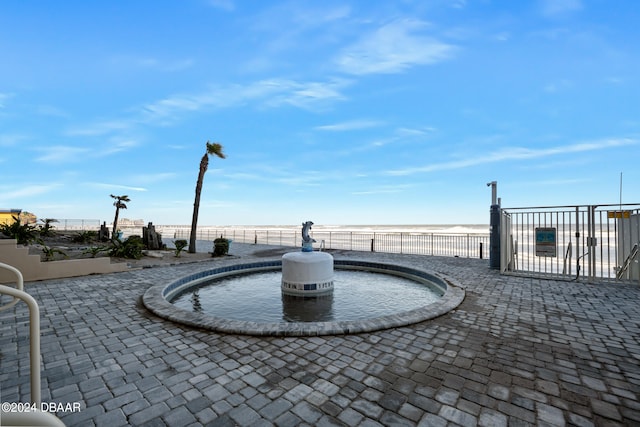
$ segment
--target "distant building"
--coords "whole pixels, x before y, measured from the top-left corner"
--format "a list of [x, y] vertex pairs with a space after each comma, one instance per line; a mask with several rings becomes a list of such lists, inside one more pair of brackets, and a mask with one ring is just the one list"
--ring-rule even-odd
[[15, 222], [14, 216], [15, 217], [19, 217], [22, 211], [21, 209], [0, 209], [0, 224], [10, 224], [14, 222]]
[[[139, 219], [133, 220], [126, 218], [120, 218], [118, 221], [118, 226], [121, 227], [141, 227], [145, 225], [144, 221], [143, 219]], [[113, 225], [111, 222], [111, 226]]]

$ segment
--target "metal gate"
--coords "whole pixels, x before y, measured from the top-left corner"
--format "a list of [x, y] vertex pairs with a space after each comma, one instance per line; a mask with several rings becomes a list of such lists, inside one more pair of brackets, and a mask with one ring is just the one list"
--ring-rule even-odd
[[505, 273], [591, 282], [623, 282], [640, 284], [640, 258], [638, 251], [640, 240], [640, 204], [618, 204], [616, 205], [590, 205], [513, 208], [501, 209], [500, 239], [501, 243], [501, 271]]

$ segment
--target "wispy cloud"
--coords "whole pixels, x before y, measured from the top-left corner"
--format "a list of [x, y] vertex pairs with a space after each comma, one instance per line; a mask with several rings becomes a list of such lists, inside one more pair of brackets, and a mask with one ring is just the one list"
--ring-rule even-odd
[[551, 82], [544, 86], [543, 90], [548, 93], [555, 93], [571, 88], [573, 85], [572, 81], [565, 79], [563, 79], [556, 82]]
[[457, 9], [461, 9], [465, 8], [467, 4], [467, 0], [451, 0], [450, 3], [451, 7]]
[[473, 166], [511, 160], [521, 160], [546, 157], [563, 154], [602, 150], [617, 147], [631, 145], [636, 145], [640, 141], [633, 139], [608, 139], [592, 142], [579, 143], [571, 145], [538, 149], [534, 149], [518, 147], [509, 147], [490, 153], [485, 156], [477, 156], [464, 159], [447, 162], [429, 164], [424, 166], [385, 171], [386, 174], [400, 176], [411, 175], [419, 173], [426, 173], [445, 170], [450, 170], [461, 169]]
[[137, 183], [146, 184], [150, 184], [158, 182], [166, 181], [167, 180], [173, 179], [179, 174], [171, 172], [165, 173], [143, 174], [138, 175], [134, 175], [130, 178]]
[[8, 147], [17, 145], [20, 143], [29, 139], [26, 135], [22, 134], [4, 134], [0, 136], [0, 147]]
[[209, 108], [235, 107], [250, 102], [257, 102], [257, 105], [276, 107], [284, 105], [291, 105], [305, 109], [313, 109], [328, 103], [342, 100], [346, 98], [341, 91], [352, 83], [348, 80], [342, 79], [331, 79], [326, 81], [306, 82], [284, 79], [266, 79], [246, 85], [233, 85], [221, 87], [215, 87], [202, 93], [197, 94], [175, 95], [144, 106], [142, 111], [145, 121], [158, 121], [173, 120], [181, 114], [188, 112], [194, 112]]
[[74, 162], [83, 160], [91, 152], [90, 148], [60, 145], [48, 147], [39, 147], [35, 150], [45, 153], [35, 158], [36, 161], [41, 162], [53, 163], [68, 162]]
[[583, 6], [581, 0], [540, 0], [540, 7], [543, 15], [550, 17], [553, 17], [564, 14], [574, 12], [581, 10]]
[[65, 111], [61, 109], [54, 106], [48, 105], [38, 105], [35, 109], [35, 113], [45, 116], [60, 118], [66, 118], [70, 115]]
[[233, 0], [209, 0], [209, 4], [215, 8], [227, 11], [233, 11], [235, 8], [235, 4]]
[[230, 172], [224, 174], [224, 179], [231, 181], [253, 181], [257, 182], [261, 185], [268, 183], [276, 185], [284, 185], [294, 187], [306, 187], [323, 185], [329, 181], [339, 181], [349, 179], [354, 176], [352, 171], [338, 170], [309, 170], [305, 168], [301, 169], [292, 164], [283, 164], [281, 160], [253, 165], [249, 165], [246, 169], [251, 172]]
[[388, 137], [377, 139], [370, 144], [371, 147], [379, 147], [402, 141], [418, 141], [423, 140], [431, 135], [436, 130], [432, 127], [416, 128], [411, 128], [401, 127], [394, 130], [394, 134]]
[[408, 188], [412, 187], [412, 185], [406, 184], [402, 184], [398, 185], [382, 185], [370, 190], [355, 191], [350, 194], [357, 195], [370, 195], [387, 194], [400, 193], [404, 191]]
[[99, 150], [94, 154], [98, 157], [103, 157], [111, 155], [117, 153], [130, 150], [140, 145], [139, 141], [132, 138], [114, 137], [109, 139], [107, 147], [101, 150]]
[[323, 125], [314, 127], [315, 130], [326, 131], [338, 132], [345, 131], [357, 130], [375, 127], [379, 126], [384, 125], [384, 122], [372, 120], [353, 120], [351, 121], [342, 122], [329, 125]]
[[131, 138], [111, 137], [105, 146], [91, 148], [67, 145], [41, 146], [33, 149], [43, 154], [36, 157], [34, 161], [48, 163], [72, 163], [86, 160], [88, 158], [99, 158], [130, 150], [139, 145], [139, 142]]
[[429, 135], [435, 131], [436, 129], [432, 127], [412, 128], [401, 127], [396, 130], [396, 134], [401, 137], [421, 137]]
[[345, 48], [336, 60], [338, 66], [340, 70], [349, 74], [359, 75], [379, 73], [387, 74], [400, 73], [416, 65], [422, 65], [440, 62], [451, 57], [455, 47], [425, 35], [416, 34], [428, 25], [424, 22], [416, 20], [405, 19], [389, 23], [366, 35], [353, 45]]
[[190, 68], [194, 66], [195, 62], [194, 60], [190, 58], [170, 61], [163, 61], [153, 58], [147, 58], [139, 64], [145, 67], [156, 69], [160, 71], [167, 72], [173, 72], [182, 71]]
[[117, 120], [101, 121], [82, 126], [72, 127], [65, 132], [65, 135], [70, 136], [98, 136], [128, 130], [132, 127], [133, 123], [130, 119], [125, 120]]
[[89, 182], [85, 185], [95, 188], [105, 189], [112, 190], [120, 190], [140, 192], [144, 192], [148, 191], [146, 188], [140, 187], [127, 186], [123, 185], [108, 183]]
[[109, 59], [109, 64], [119, 69], [123, 69], [127, 70], [134, 69], [148, 69], [168, 73], [186, 70], [194, 66], [195, 62], [192, 58], [174, 59], [163, 59], [147, 56], [125, 55], [117, 55], [119, 56], [114, 56]]
[[58, 187], [62, 184], [54, 183], [56, 184], [42, 185], [27, 185], [23, 187], [16, 189], [11, 189], [7, 187], [2, 188], [0, 199], [0, 201], [7, 200], [7, 201], [16, 199], [27, 198], [43, 194], [45, 194]]
[[279, 85], [281, 92], [269, 99], [264, 100], [266, 105], [275, 107], [283, 105], [289, 105], [308, 110], [324, 109], [332, 103], [338, 101], [342, 101], [347, 98], [342, 93], [342, 89], [350, 84], [349, 80], [335, 79], [323, 82], [308, 82], [300, 83], [292, 81], [279, 81]]
[[[326, 109], [334, 103], [346, 100], [343, 90], [352, 84], [351, 80], [335, 78], [324, 81], [299, 81], [287, 79], [265, 79], [245, 85], [237, 85], [215, 86], [198, 93], [177, 94], [145, 104], [131, 112], [132, 116], [125, 119], [106, 120], [70, 128], [65, 132], [65, 136], [99, 136], [112, 134], [116, 135], [131, 131], [144, 125], [167, 126], [178, 123], [185, 115], [215, 109], [233, 108], [251, 103], [257, 108], [277, 108], [287, 105], [311, 111]], [[122, 141], [117, 147], [124, 148]]]
[[6, 102], [8, 99], [12, 97], [12, 95], [8, 93], [0, 93], [0, 108], [6, 108]]

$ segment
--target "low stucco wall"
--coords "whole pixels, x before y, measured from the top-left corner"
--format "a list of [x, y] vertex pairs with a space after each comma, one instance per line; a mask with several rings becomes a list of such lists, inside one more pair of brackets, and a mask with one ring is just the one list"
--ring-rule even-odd
[[[41, 262], [39, 255], [29, 255], [27, 246], [18, 246], [15, 239], [0, 239], [0, 262], [6, 263], [20, 270], [23, 276], [25, 281], [32, 281], [79, 276], [126, 271], [129, 267], [124, 263], [112, 263], [108, 257], [99, 258], [68, 260]], [[10, 283], [15, 282], [15, 276], [11, 273], [4, 270], [0, 270], [0, 283]]]

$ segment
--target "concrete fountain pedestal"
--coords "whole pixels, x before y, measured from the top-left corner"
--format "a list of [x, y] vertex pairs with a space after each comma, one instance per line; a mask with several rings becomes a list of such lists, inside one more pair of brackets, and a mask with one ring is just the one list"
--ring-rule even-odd
[[291, 252], [282, 256], [282, 281], [281, 288], [283, 293], [288, 295], [303, 296], [314, 296], [321, 295], [333, 292], [334, 286], [334, 271], [333, 258], [330, 254], [323, 252]]
[[302, 251], [286, 253], [282, 258], [282, 278], [281, 289], [283, 294], [303, 297], [308, 296], [326, 295], [332, 293], [334, 288], [334, 267], [333, 258], [330, 254], [322, 252], [314, 252], [312, 244], [316, 241], [309, 236], [309, 231], [314, 222], [308, 221], [303, 224], [302, 234], [303, 240]]

